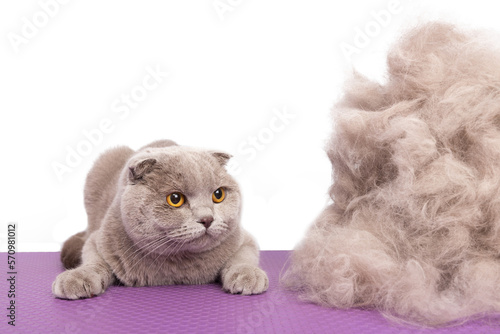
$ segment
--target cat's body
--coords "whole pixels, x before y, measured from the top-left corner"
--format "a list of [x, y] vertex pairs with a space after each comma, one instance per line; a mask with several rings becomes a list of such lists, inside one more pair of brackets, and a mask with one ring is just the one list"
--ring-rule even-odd
[[[224, 289], [232, 293], [254, 294], [264, 292], [268, 285], [267, 275], [258, 267], [258, 248], [254, 241], [239, 225], [241, 201], [238, 185], [225, 171], [224, 166], [230, 156], [222, 153], [202, 151], [181, 147], [170, 141], [157, 141], [135, 152], [127, 147], [119, 147], [105, 152], [97, 161], [87, 177], [85, 188], [85, 205], [88, 216], [88, 229], [71, 237], [64, 245], [61, 254], [62, 262], [68, 270], [58, 276], [53, 285], [53, 292], [56, 297], [70, 299], [89, 297], [104, 292], [109, 285], [116, 282], [129, 286], [184, 284], [203, 284], [220, 280]], [[180, 194], [184, 198], [178, 203], [167, 202], [167, 197], [172, 194]], [[221, 201], [214, 197], [213, 193], [221, 194], [220, 188], [224, 193]]]

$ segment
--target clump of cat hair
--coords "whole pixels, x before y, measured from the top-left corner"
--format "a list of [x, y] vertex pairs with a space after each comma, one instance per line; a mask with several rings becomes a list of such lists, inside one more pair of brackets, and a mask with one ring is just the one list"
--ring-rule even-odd
[[344, 96], [334, 109], [334, 131], [326, 149], [333, 168], [333, 184], [330, 189], [332, 204], [326, 207], [293, 253], [291, 264], [282, 280], [288, 287], [299, 292], [301, 298], [326, 306], [338, 308], [365, 307], [378, 309], [386, 316], [400, 321], [426, 326], [457, 324], [471, 318], [500, 312], [500, 61], [499, 40], [488, 33], [461, 30], [456, 26], [443, 23], [428, 23], [409, 31], [388, 54], [388, 81], [382, 85], [357, 74], [346, 84]]

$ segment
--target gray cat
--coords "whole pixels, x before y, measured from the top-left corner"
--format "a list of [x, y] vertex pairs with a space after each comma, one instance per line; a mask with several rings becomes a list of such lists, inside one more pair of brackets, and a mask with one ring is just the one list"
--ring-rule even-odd
[[136, 152], [127, 147], [118, 147], [105, 152], [95, 163], [87, 177], [84, 193], [88, 222], [88, 229], [73, 236], [64, 243], [60, 258], [68, 270], [58, 275], [52, 286], [53, 293], [57, 298], [74, 299], [90, 297], [102, 294], [112, 283], [120, 283], [126, 286], [137, 286], [183, 284], [203, 284], [220, 280], [223, 289], [231, 293], [258, 294], [268, 290], [268, 279], [266, 273], [258, 267], [258, 247], [249, 234], [239, 227], [241, 200], [238, 184], [223, 168], [231, 156], [224, 153], [199, 150], [178, 146], [173, 141], [163, 140], [149, 144]]

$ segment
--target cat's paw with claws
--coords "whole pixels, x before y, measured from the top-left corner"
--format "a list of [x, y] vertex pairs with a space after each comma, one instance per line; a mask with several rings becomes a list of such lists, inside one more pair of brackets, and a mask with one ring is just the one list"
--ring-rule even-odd
[[107, 286], [103, 277], [93, 270], [85, 270], [86, 268], [79, 267], [78, 268], [66, 271], [58, 275], [52, 286], [52, 292], [56, 297], [64, 299], [74, 299], [87, 298], [99, 295], [104, 292]]
[[223, 289], [233, 294], [240, 294], [244, 295], [259, 294], [264, 292], [268, 289], [269, 281], [266, 273], [261, 269], [255, 266], [243, 264], [235, 265], [228, 268], [222, 276], [222, 281]]

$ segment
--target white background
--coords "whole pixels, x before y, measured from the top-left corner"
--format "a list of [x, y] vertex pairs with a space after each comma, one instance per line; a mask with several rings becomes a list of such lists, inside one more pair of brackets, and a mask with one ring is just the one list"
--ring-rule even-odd
[[[493, 1], [418, 1], [339, 1], [242, 0], [166, 1], [70, 1], [43, 0], [39, 1], [2, 1], [0, 5], [0, 113], [1, 176], [0, 197], [0, 236], [4, 242], [7, 222], [17, 222], [19, 251], [57, 251], [67, 237], [86, 228], [86, 216], [83, 205], [83, 185], [87, 171], [100, 153], [115, 145], [127, 145], [135, 149], [156, 139], [169, 138], [183, 145], [223, 150], [234, 155], [241, 167], [233, 172], [241, 185], [244, 198], [243, 224], [258, 240], [262, 249], [292, 249], [328, 201], [331, 168], [323, 149], [332, 127], [330, 109], [341, 93], [341, 84], [354, 68], [376, 80], [384, 80], [386, 50], [400, 32], [420, 20], [443, 18], [466, 26], [500, 30], [498, 11]], [[168, 76], [125, 114], [121, 100], [124, 94], [140, 93], [143, 80], [148, 74], [147, 68], [168, 72]], [[79, 149], [86, 154], [58, 178], [53, 166], [65, 163], [69, 151]], [[94, 133], [103, 120], [111, 122], [111, 128], [89, 146], [84, 131]], [[286, 111], [294, 117], [273, 130], [276, 110]], [[251, 149], [251, 137], [260, 137], [259, 150]], [[357, 48], [349, 56], [341, 51], [347, 44]], [[367, 29], [371, 35], [363, 39], [358, 32]]]

